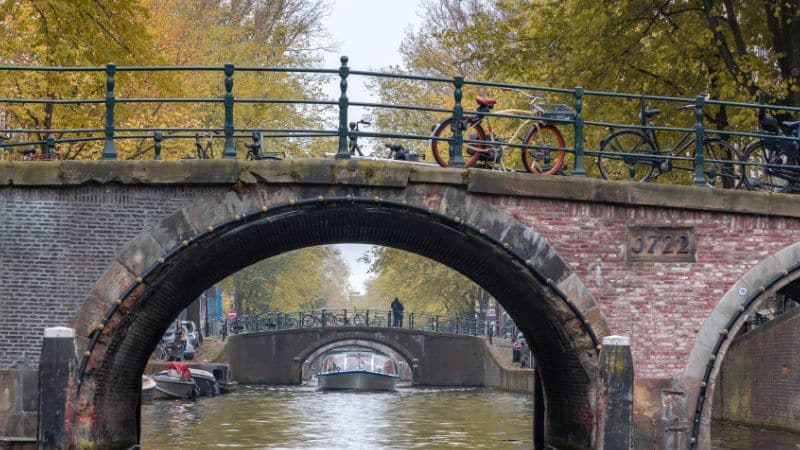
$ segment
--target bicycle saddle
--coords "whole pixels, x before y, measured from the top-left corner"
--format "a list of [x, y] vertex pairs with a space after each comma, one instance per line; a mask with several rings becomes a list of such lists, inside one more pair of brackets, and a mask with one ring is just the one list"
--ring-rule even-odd
[[484, 107], [488, 106], [492, 106], [496, 104], [497, 103], [496, 99], [484, 97], [476, 97], [476, 101], [480, 106], [484, 106]]
[[650, 118], [655, 116], [662, 112], [660, 111], [662, 110], [655, 108], [657, 109], [649, 109], [645, 108], [644, 113], [645, 118]]
[[792, 131], [799, 128], [798, 126], [800, 125], [800, 121], [784, 121], [783, 124], [786, 129], [791, 132]]

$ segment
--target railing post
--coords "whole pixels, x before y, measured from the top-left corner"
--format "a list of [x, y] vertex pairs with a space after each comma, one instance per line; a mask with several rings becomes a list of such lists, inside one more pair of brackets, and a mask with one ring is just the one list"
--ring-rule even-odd
[[107, 83], [107, 92], [105, 104], [106, 108], [106, 117], [104, 134], [105, 138], [104, 147], [102, 153], [102, 159], [117, 159], [117, 157], [114, 140], [114, 118], [115, 96], [114, 90], [115, 88], [115, 78], [116, 66], [113, 62], [106, 65]]
[[302, 328], [304, 327], [303, 322], [303, 316], [302, 312], [298, 312], [298, 328]]
[[584, 91], [583, 87], [579, 86], [575, 88], [575, 107], [576, 113], [574, 121], [574, 136], [575, 164], [572, 176], [581, 177], [586, 177], [587, 175], [584, 165], [584, 121], [582, 113], [582, 107]]
[[55, 140], [53, 136], [52, 135], [48, 135], [45, 139], [45, 155], [46, 153], [48, 159], [51, 159], [55, 152]]
[[161, 145], [163, 137], [162, 131], [156, 131], [154, 134], [154, 160], [161, 160]]
[[462, 98], [462, 90], [464, 83], [464, 76], [456, 76], [454, 79], [454, 96], [453, 119], [451, 123], [452, 139], [452, 144], [449, 148], [449, 167], [464, 167], [465, 163], [462, 155], [464, 122], [463, 109], [461, 102]]
[[336, 155], [336, 159], [350, 159], [347, 145], [348, 141], [348, 113], [349, 101], [346, 94], [348, 85], [347, 78], [349, 74], [349, 67], [347, 66], [348, 56], [340, 56], [341, 65], [339, 69], [341, 94], [339, 100], [339, 123], [338, 130], [339, 140], [338, 151]]
[[438, 328], [439, 322], [439, 316], [437, 315], [435, 316], [434, 327], [434, 331], [437, 332], [439, 331], [439, 326]]
[[347, 309], [344, 309], [344, 322], [345, 326], [349, 325], [348, 320], [347, 313]]
[[455, 318], [455, 334], [458, 335], [459, 333], [459, 318], [457, 315]]
[[323, 327], [327, 326], [326, 325], [326, 310], [324, 309], [322, 309], [321, 316], [321, 322]]
[[225, 89], [226, 91], [224, 99], [225, 116], [224, 123], [224, 129], [225, 141], [223, 153], [223, 158], [236, 158], [236, 154], [233, 137], [234, 133], [234, 105], [233, 84], [234, 64], [229, 62], [224, 65], [225, 81]]
[[369, 311], [367, 308], [366, 313], [366, 317], [365, 322], [366, 322], [365, 326], [368, 327], [369, 327]]
[[414, 329], [414, 314], [412, 311], [409, 316], [409, 329]]
[[703, 167], [704, 165], [704, 145], [705, 133], [703, 121], [704, 119], [704, 107], [705, 97], [702, 95], [698, 95], [695, 100], [695, 114], [696, 118], [695, 131], [695, 158], [694, 165], [695, 171], [693, 184], [697, 186], [706, 186], [706, 181]]

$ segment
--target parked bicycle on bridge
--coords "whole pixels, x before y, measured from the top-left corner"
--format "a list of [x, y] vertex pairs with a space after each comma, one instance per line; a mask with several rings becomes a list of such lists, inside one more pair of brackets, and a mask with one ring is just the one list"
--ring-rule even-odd
[[[495, 116], [513, 116], [522, 120], [510, 138], [499, 137], [491, 123], [491, 112], [497, 102], [495, 98], [475, 97], [478, 107], [474, 115], [466, 117], [463, 133], [464, 139], [462, 151], [466, 168], [476, 165], [499, 170], [514, 171], [517, 166], [515, 147], [520, 149], [520, 160], [526, 172], [548, 175], [558, 174], [562, 167], [565, 159], [564, 140], [563, 136], [557, 127], [547, 119], [571, 120], [576, 113], [566, 105], [541, 103], [545, 99], [521, 90], [504, 88], [503, 90], [514, 91], [529, 98], [529, 110], [509, 109], [496, 112]], [[433, 155], [438, 164], [443, 167], [449, 167], [450, 151], [450, 133], [455, 123], [451, 116], [433, 128], [431, 146]]]
[[[759, 133], [771, 135], [775, 137], [760, 137], [755, 140], [744, 149], [742, 157], [745, 167], [745, 184], [747, 189], [780, 192], [791, 192], [800, 182], [800, 121], [784, 121], [779, 124], [778, 120], [766, 112], [763, 106], [758, 108], [758, 117]], [[759, 98], [759, 104], [764, 104], [763, 93]]]
[[[692, 174], [696, 140], [694, 131], [686, 131], [672, 147], [660, 148], [656, 129], [652, 127], [655, 116], [661, 113], [661, 109], [647, 109], [643, 97], [640, 101], [639, 117], [643, 128], [624, 128], [613, 132], [601, 141], [600, 153], [597, 157], [597, 164], [603, 178], [613, 180], [625, 180], [647, 182], [673, 170], [682, 170]], [[732, 145], [719, 137], [713, 136], [703, 138], [703, 173], [707, 185], [711, 187], [737, 188], [743, 185], [743, 170], [738, 153]], [[676, 109], [694, 112], [695, 104], [689, 104]]]

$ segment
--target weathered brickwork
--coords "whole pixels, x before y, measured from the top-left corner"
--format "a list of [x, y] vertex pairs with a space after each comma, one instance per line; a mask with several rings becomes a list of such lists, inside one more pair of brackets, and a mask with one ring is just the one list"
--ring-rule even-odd
[[217, 188], [197, 186], [187, 187], [164, 186], [131, 188], [117, 185], [47, 188], [8, 188], [0, 190], [0, 368], [37, 367], [39, 358], [42, 332], [48, 326], [69, 326], [91, 289], [115, 256], [134, 236], [193, 200]]
[[[697, 333], [709, 314], [735, 281], [760, 261], [779, 250], [800, 240], [800, 219], [649, 207], [631, 207], [550, 200], [506, 198], [499, 204], [500, 208], [511, 210], [516, 218], [541, 233], [572, 267], [593, 295], [614, 333], [631, 337], [637, 377], [672, 377], [684, 370]], [[697, 263], [624, 263], [623, 245], [627, 225], [678, 225], [696, 227]]]
[[734, 340], [727, 353], [717, 380], [714, 403], [714, 417], [739, 423], [788, 429], [794, 431], [800, 431], [800, 354], [796, 351], [800, 343], [800, 309], [797, 309]]

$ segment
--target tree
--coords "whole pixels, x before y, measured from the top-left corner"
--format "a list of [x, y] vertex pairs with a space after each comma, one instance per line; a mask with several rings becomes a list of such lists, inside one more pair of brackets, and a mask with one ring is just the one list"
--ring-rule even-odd
[[234, 308], [242, 314], [259, 314], [271, 310], [291, 311], [317, 309], [325, 307], [329, 301], [340, 301], [347, 293], [348, 269], [337, 250], [330, 246], [317, 246], [285, 253], [256, 263], [223, 280], [222, 285], [225, 290], [234, 293]]
[[[393, 298], [398, 297], [404, 302], [406, 312], [414, 312], [445, 315], [471, 314], [475, 312], [485, 313], [489, 297], [478, 285], [456, 271], [442, 264], [422, 256], [396, 249], [385, 247], [374, 247], [364, 258], [370, 265], [369, 271], [374, 277], [367, 282], [368, 296], [378, 302], [378, 307], [386, 309]], [[482, 306], [476, 309], [476, 301]]]

